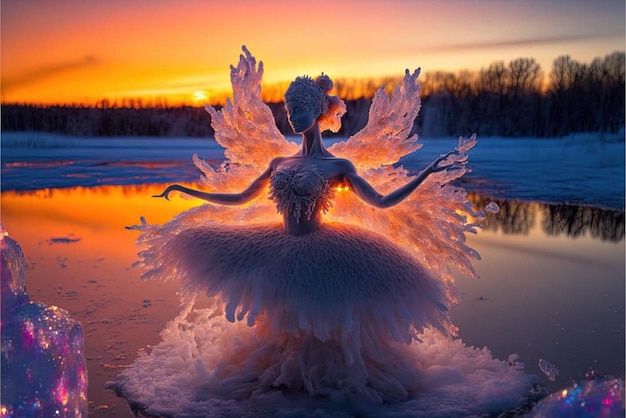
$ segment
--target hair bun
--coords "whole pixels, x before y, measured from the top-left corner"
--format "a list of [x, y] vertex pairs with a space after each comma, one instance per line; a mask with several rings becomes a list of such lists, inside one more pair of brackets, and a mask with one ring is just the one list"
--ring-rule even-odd
[[322, 73], [323, 74], [319, 76], [315, 79], [315, 83], [327, 94], [331, 91], [333, 87], [333, 83], [331, 79], [326, 75]]

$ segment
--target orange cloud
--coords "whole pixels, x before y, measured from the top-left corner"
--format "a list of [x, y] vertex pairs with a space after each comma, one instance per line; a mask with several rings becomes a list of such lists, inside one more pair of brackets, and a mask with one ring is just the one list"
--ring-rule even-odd
[[2, 89], [7, 90], [22, 85], [27, 85], [41, 80], [47, 78], [58, 75], [62, 75], [66, 73], [71, 73], [86, 68], [95, 66], [99, 64], [98, 60], [92, 56], [88, 55], [80, 59], [62, 62], [54, 64], [42, 66], [13, 76], [2, 77]]

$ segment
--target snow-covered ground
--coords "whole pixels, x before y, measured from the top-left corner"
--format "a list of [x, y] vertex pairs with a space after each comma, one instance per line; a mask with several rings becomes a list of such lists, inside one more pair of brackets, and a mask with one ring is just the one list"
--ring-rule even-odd
[[[122, 185], [198, 181], [200, 172], [191, 164], [191, 156], [196, 152], [202, 158], [217, 165], [223, 158], [223, 151], [213, 140], [193, 138], [133, 138], [129, 137], [109, 138], [76, 137], [30, 132], [6, 132], [1, 135], [2, 155], [2, 190], [27, 190], [112, 184]], [[622, 133], [615, 135], [581, 134], [558, 139], [536, 138], [478, 138], [478, 145], [469, 153], [472, 172], [464, 178], [466, 189], [499, 199], [582, 204], [624, 210], [624, 137]], [[401, 163], [410, 170], [418, 170], [438, 155], [452, 149], [458, 141], [454, 138], [421, 138], [422, 149], [402, 159]]]

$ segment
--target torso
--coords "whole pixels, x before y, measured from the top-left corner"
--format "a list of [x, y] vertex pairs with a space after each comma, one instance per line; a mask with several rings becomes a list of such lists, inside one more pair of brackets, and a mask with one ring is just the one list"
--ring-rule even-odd
[[274, 160], [270, 182], [270, 198], [276, 202], [278, 211], [283, 214], [285, 230], [289, 233], [297, 235], [313, 232], [321, 226], [321, 214], [330, 208], [334, 188], [344, 183], [345, 176], [352, 166], [348, 161], [334, 157], [311, 157], [296, 156], [292, 157], [282, 157]]

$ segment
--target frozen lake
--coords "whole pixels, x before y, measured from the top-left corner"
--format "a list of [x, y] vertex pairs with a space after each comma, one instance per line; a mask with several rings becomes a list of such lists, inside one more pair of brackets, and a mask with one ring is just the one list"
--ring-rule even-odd
[[[191, 157], [194, 152], [211, 163], [219, 164], [223, 158], [223, 149], [211, 139], [169, 138], [107, 138], [71, 137], [58, 135], [16, 132], [2, 134], [2, 189], [19, 191], [80, 186], [155, 184], [175, 182], [198, 182], [200, 173], [191, 163]], [[478, 143], [470, 153], [470, 164], [473, 172], [464, 177], [466, 189], [495, 198], [556, 203], [565, 202], [624, 210], [624, 141], [617, 136], [601, 138], [592, 134], [583, 134], [560, 139], [530, 138], [478, 138]], [[414, 154], [404, 158], [401, 163], [410, 170], [420, 170], [436, 156], [453, 148], [457, 141], [454, 137], [433, 139], [419, 139], [425, 145]]]
[[[583, 378], [590, 368], [599, 374], [624, 376], [624, 143], [583, 136], [561, 139], [482, 139], [470, 153], [470, 163], [473, 169], [464, 184], [479, 207], [492, 200], [501, 205], [500, 213], [488, 217], [485, 229], [469, 239], [483, 259], [475, 264], [482, 279], [457, 281], [464, 300], [452, 310], [452, 320], [459, 328], [459, 337], [467, 344], [490, 349], [496, 358], [505, 359], [515, 352], [525, 364], [526, 373], [535, 374], [550, 393]], [[89, 376], [90, 417], [134, 416], [126, 404], [103, 386], [137, 357], [137, 351], [159, 343], [159, 332], [179, 311], [176, 283], [146, 283], [139, 280], [140, 272], [129, 267], [136, 259], [134, 243], [137, 234], [123, 228], [136, 223], [141, 215], [158, 224], [199, 203], [177, 198], [169, 202], [149, 198], [169, 182], [197, 182], [199, 173], [190, 162], [193, 152], [212, 162], [220, 162], [223, 151], [208, 139], [118, 138], [113, 139], [81, 138], [24, 133], [2, 133], [2, 221], [11, 235], [22, 247], [28, 261], [27, 286], [32, 300], [60, 306], [72, 313], [84, 326]], [[435, 156], [454, 147], [456, 139], [423, 139], [424, 148], [402, 162], [407, 168], [418, 170]], [[555, 381], [548, 380], [537, 365], [540, 358], [549, 360], [561, 370]]]

